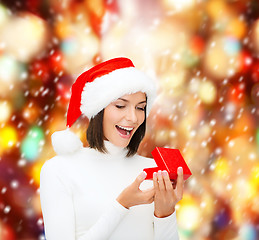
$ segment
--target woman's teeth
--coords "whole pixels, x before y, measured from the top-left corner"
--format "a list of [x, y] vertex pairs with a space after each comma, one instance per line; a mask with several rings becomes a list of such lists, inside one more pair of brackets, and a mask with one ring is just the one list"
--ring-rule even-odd
[[133, 130], [132, 126], [131, 128], [124, 127], [117, 125], [118, 127], [124, 130], [129, 131]]
[[133, 129], [132, 127], [124, 127], [117, 125], [116, 124], [117, 129], [123, 134], [125, 135], [129, 135], [130, 133]]

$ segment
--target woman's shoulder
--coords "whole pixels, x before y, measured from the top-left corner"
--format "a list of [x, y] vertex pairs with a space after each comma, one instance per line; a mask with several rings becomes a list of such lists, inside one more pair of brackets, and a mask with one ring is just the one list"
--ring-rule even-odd
[[68, 154], [64, 155], [57, 155], [45, 161], [45, 162], [42, 167], [42, 169], [60, 169], [58, 170], [66, 169], [66, 168], [71, 170], [72, 167], [78, 165], [77, 163], [78, 163], [81, 161], [87, 162], [88, 158], [89, 159], [95, 158], [97, 154], [96, 151], [96, 150], [86, 147], [85, 148], [81, 148], [81, 149], [73, 153]]
[[42, 166], [41, 170], [41, 174], [45, 172], [47, 173], [50, 172], [57, 172], [63, 168], [64, 168], [64, 165], [67, 165], [67, 161], [65, 157], [63, 156], [57, 155], [45, 161], [43, 165]]
[[80, 149], [80, 152], [77, 151], [77, 152], [69, 154], [63, 155], [57, 155], [45, 161], [41, 168], [40, 175], [41, 180], [49, 178], [51, 176], [55, 178], [63, 179], [67, 179], [68, 178], [75, 173], [80, 166], [77, 164], [79, 156], [82, 154]]

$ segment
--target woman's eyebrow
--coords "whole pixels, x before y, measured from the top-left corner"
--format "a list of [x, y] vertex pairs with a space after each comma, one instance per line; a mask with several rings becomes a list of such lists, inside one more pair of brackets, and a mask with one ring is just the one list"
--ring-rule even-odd
[[117, 99], [119, 100], [123, 100], [121, 101], [129, 102], [127, 99], [119, 98]]
[[[118, 98], [118, 100], [123, 100], [121, 101], [130, 102], [126, 99], [122, 98]], [[146, 103], [146, 100], [139, 102], [138, 104]]]
[[146, 103], [146, 100], [143, 101], [138, 103], [139, 104]]

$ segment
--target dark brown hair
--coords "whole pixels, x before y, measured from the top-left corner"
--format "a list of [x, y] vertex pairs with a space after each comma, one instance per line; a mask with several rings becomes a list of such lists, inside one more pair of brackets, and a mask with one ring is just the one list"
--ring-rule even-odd
[[[88, 143], [90, 148], [93, 148], [101, 152], [105, 153], [108, 151], [107, 150], [104, 145], [103, 125], [103, 121], [104, 109], [98, 113], [95, 117], [91, 118], [88, 127], [86, 135]], [[128, 150], [127, 157], [132, 156], [137, 152], [140, 143], [144, 137], [145, 136], [146, 128], [146, 106], [144, 110], [145, 114], [145, 118], [143, 122], [138, 128], [132, 137], [127, 147]]]

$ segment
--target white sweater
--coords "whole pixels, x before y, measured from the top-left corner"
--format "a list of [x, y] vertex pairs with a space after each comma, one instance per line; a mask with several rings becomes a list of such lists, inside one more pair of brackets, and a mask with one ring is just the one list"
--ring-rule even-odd
[[[128, 210], [118, 203], [116, 199], [123, 189], [132, 183], [141, 171], [147, 167], [154, 167], [156, 163], [151, 159], [142, 157], [136, 154], [132, 157], [125, 157], [127, 150], [115, 146], [105, 140], [105, 146], [110, 153], [101, 153], [93, 149], [87, 148], [83, 148], [77, 152], [70, 155], [62, 156], [57, 156], [45, 162], [41, 170], [40, 183], [40, 194], [44, 223], [46, 239], [49, 240], [147, 240], [169, 240], [178, 239], [178, 235], [176, 217], [175, 213], [165, 218], [156, 218], [154, 215], [154, 204], [150, 204], [140, 205], [132, 207]], [[146, 180], [141, 184], [141, 189], [149, 187], [153, 184], [151, 180]]]

